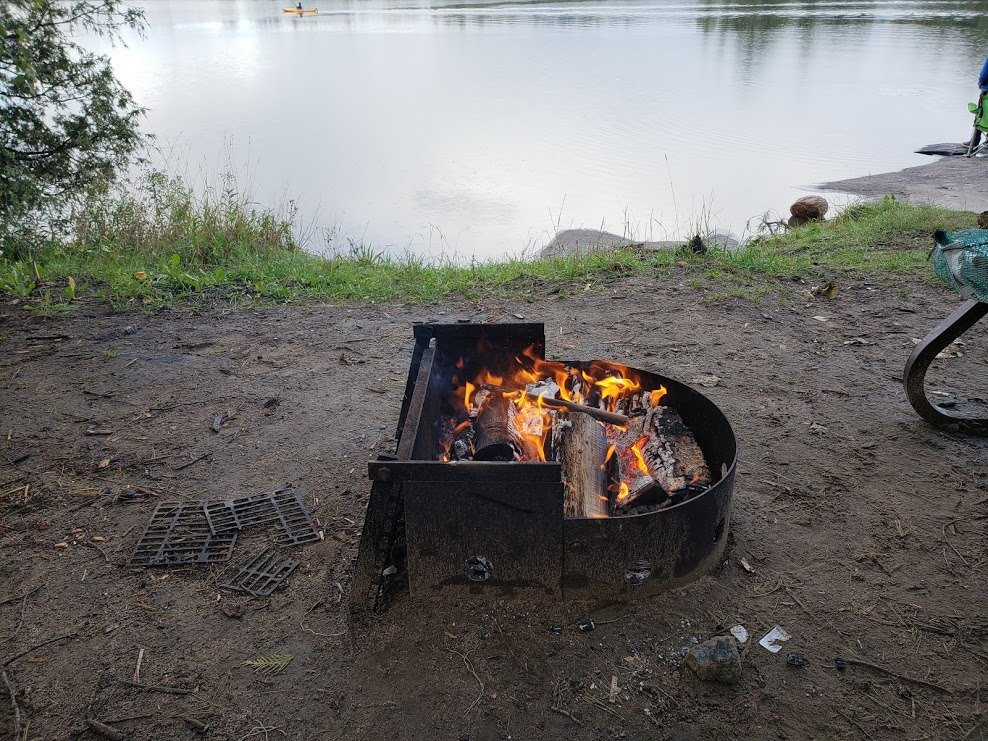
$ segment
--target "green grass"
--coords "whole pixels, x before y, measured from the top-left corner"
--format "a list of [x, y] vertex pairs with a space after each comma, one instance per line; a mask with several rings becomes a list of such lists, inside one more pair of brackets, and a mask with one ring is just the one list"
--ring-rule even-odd
[[107, 301], [116, 306], [144, 305], [153, 307], [203, 299], [342, 302], [400, 300], [426, 302], [448, 296], [513, 295], [577, 290], [628, 275], [663, 276], [683, 274], [692, 288], [714, 297], [761, 296], [775, 279], [834, 277], [838, 273], [861, 273], [876, 277], [893, 274], [932, 275], [927, 256], [935, 228], [955, 229], [975, 226], [975, 214], [899, 203], [893, 199], [850, 207], [831, 221], [807, 225], [779, 236], [757, 239], [743, 250], [727, 253], [715, 250], [701, 256], [676, 250], [644, 255], [628, 250], [562, 258], [472, 263], [466, 266], [387, 257], [368, 248], [356, 248], [348, 255], [325, 258], [307, 254], [296, 245], [297, 217], [292, 207], [283, 213], [260, 209], [228, 186], [198, 198], [182, 182], [155, 175], [129, 194], [95, 200], [77, 220], [73, 236], [18, 259], [0, 258], [0, 291], [26, 299], [25, 308], [51, 313], [63, 311], [82, 298]]

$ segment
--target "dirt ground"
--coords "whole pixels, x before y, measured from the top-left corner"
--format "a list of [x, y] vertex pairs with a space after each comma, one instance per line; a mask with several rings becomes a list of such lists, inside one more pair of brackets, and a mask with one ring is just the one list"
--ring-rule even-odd
[[[988, 439], [934, 430], [914, 416], [898, 379], [911, 347], [958, 302], [931, 284], [839, 282], [837, 298], [806, 298], [803, 283], [786, 284], [758, 304], [743, 299], [707, 300], [681, 283], [634, 278], [600, 289], [524, 303], [497, 299], [436, 305], [319, 306], [118, 313], [86, 306], [61, 319], [38, 319], [8, 301], [0, 311], [0, 508], [0, 653], [30, 739], [93, 738], [85, 719], [106, 721], [139, 739], [197, 739], [196, 718], [215, 739], [413, 738], [510, 739], [561, 738], [986, 738], [988, 692]], [[549, 357], [610, 358], [690, 382], [701, 373], [720, 377], [705, 393], [722, 406], [739, 434], [741, 451], [729, 546], [722, 566], [684, 589], [629, 605], [520, 605], [500, 601], [481, 609], [402, 600], [367, 628], [352, 627], [345, 602], [369, 488], [365, 465], [373, 447], [393, 432], [410, 355], [412, 319], [545, 321]], [[274, 597], [250, 600], [218, 588], [226, 568], [140, 569], [124, 565], [156, 502], [260, 493], [285, 480], [301, 486], [327, 537], [297, 550], [303, 564]], [[969, 331], [961, 356], [938, 361], [929, 378], [940, 400], [988, 399], [988, 324]], [[701, 682], [681, 665], [685, 649], [738, 623], [748, 628], [742, 682], [734, 686]], [[243, 662], [274, 653], [294, 657], [280, 674], [260, 675]], [[770, 653], [755, 642], [776, 624], [793, 635], [779, 654]], [[141, 683], [195, 690], [178, 696], [129, 686], [142, 648]], [[235, 561], [259, 549], [263, 536], [236, 544]], [[6, 735], [15, 722], [3, 689], [0, 727]], [[806, 654], [808, 666], [787, 666], [787, 652]], [[143, 495], [134, 502], [115, 501], [129, 487]], [[581, 633], [575, 624], [588, 615], [597, 629]], [[210, 428], [220, 414], [230, 416], [217, 433]], [[837, 670], [834, 658], [862, 661]]]

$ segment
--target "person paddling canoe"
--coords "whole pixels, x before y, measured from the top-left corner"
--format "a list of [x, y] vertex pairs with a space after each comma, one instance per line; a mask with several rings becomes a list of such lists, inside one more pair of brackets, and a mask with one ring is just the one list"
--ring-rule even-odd
[[296, 9], [300, 11], [303, 10], [303, 7], [301, 2], [297, 2], [296, 6]]

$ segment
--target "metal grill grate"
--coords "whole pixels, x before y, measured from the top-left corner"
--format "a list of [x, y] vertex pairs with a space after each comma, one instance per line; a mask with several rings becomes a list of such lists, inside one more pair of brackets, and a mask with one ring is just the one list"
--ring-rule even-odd
[[221, 533], [238, 530], [254, 525], [278, 524], [283, 531], [273, 538], [278, 545], [287, 546], [298, 545], [318, 541], [319, 537], [312, 523], [307, 510], [300, 496], [291, 486], [288, 485], [272, 492], [220, 501], [205, 503], [205, 515], [212, 533]]
[[129, 560], [129, 565], [150, 566], [170, 566], [219, 562], [229, 560], [238, 535], [236, 531], [214, 533], [210, 528], [203, 505], [198, 503], [162, 503], [156, 507]]
[[268, 548], [247, 563], [241, 566], [228, 582], [223, 584], [224, 588], [246, 592], [256, 596], [268, 596], [283, 583], [286, 578], [299, 566], [299, 562], [295, 560], [286, 558], [280, 558], [276, 551]]

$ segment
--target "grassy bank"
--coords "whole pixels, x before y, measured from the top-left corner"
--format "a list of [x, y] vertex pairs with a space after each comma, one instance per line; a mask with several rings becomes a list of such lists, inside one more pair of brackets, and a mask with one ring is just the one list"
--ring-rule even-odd
[[520, 294], [610, 280], [621, 275], [666, 276], [681, 270], [695, 288], [710, 285], [722, 291], [798, 276], [811, 280], [846, 273], [930, 275], [927, 255], [934, 229], [974, 227], [975, 215], [926, 206], [913, 206], [886, 199], [885, 203], [855, 205], [832, 220], [758, 240], [743, 250], [727, 253], [715, 250], [702, 255], [681, 251], [639, 254], [632, 250], [563, 258], [476, 263], [466, 266], [390, 258], [366, 249], [355, 249], [352, 254], [324, 258], [305, 253], [296, 242], [296, 214], [290, 209], [280, 213], [257, 208], [229, 186], [200, 198], [180, 182], [154, 175], [128, 194], [94, 200], [76, 219], [73, 235], [24, 255], [0, 257], [0, 291], [24, 299], [24, 307], [42, 311], [62, 311], [83, 297], [124, 305], [158, 306], [205, 297], [213, 299], [291, 301], [434, 300], [447, 295]]

